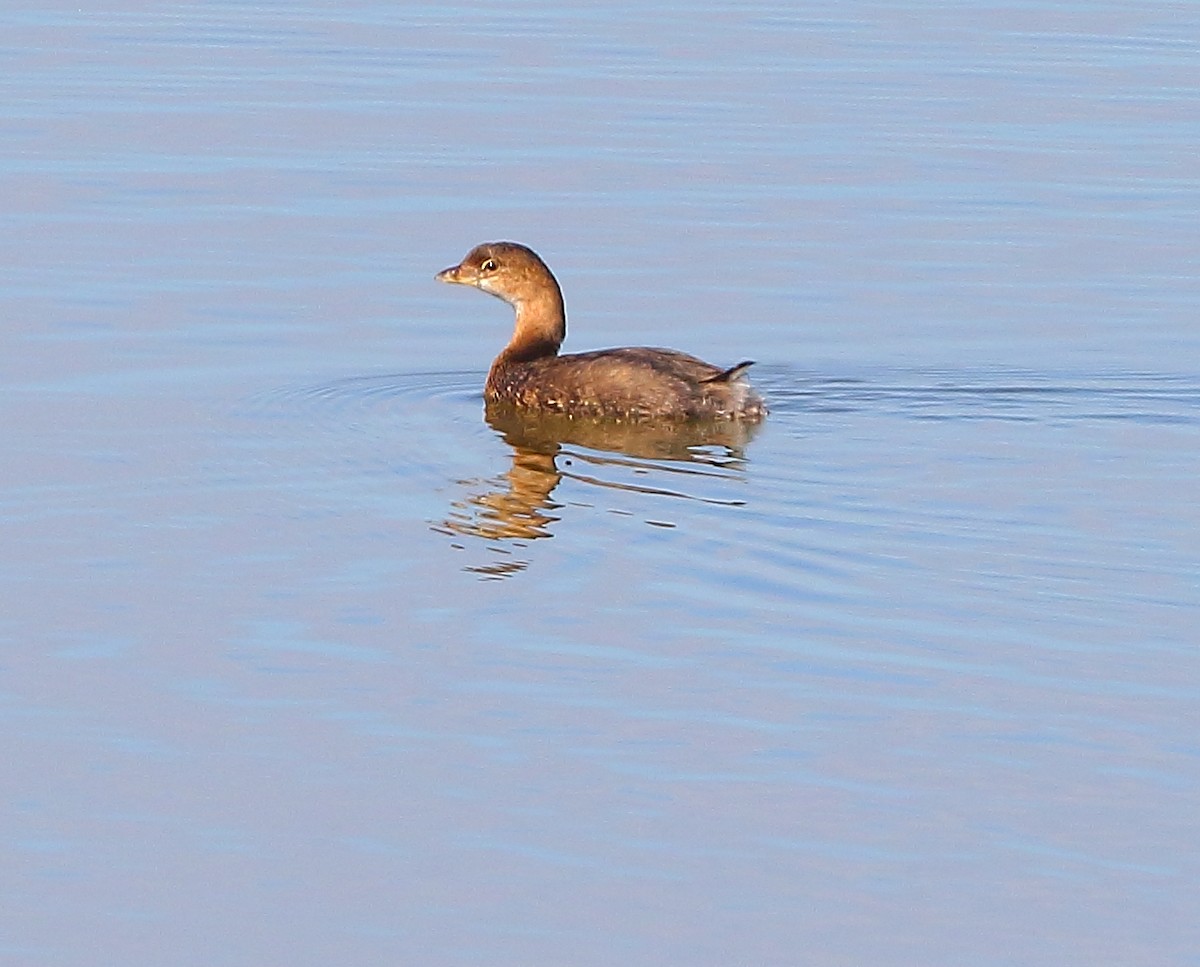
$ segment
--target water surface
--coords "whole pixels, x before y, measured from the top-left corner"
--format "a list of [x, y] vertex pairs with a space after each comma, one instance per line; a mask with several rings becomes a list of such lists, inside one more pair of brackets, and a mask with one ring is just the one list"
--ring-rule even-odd
[[[1192, 4], [1086, 2], [994, 8], [916, 2], [554, 7], [541, 2], [399, 6], [362, 3], [46, 6], [9, 15], [0, 249], [0, 421], [6, 472], [0, 491], [0, 751], [6, 764], [0, 842], [0, 959], [17, 964], [991, 964], [1198, 964], [1198, 686], [1200, 403], [1197, 16]], [[749, 356], [772, 416], [744, 440], [560, 438], [487, 423], [479, 388], [511, 321], [501, 303], [435, 285], [432, 274], [489, 238], [515, 238], [538, 248], [564, 283], [573, 349], [626, 343], [676, 346], [726, 365]]]

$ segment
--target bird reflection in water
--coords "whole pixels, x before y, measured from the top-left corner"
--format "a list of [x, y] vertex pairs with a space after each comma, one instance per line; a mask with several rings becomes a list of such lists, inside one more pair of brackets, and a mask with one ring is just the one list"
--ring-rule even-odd
[[[475, 492], [453, 503], [449, 516], [434, 529], [442, 533], [484, 539], [499, 559], [489, 564], [466, 568], [488, 578], [501, 578], [526, 569], [529, 562], [515, 557], [513, 551], [531, 540], [551, 536], [565, 505], [552, 499], [552, 493], [564, 477], [594, 486], [738, 506], [742, 501], [694, 497], [682, 490], [604, 479], [605, 468], [728, 478], [728, 470], [744, 463], [744, 449], [760, 426], [740, 421], [668, 423], [624, 423], [574, 418], [519, 409], [505, 404], [488, 402], [484, 416], [512, 449], [512, 467], [498, 478], [459, 481]], [[575, 469], [577, 464], [587, 465], [588, 473]], [[615, 454], [607, 457], [587, 450]]]

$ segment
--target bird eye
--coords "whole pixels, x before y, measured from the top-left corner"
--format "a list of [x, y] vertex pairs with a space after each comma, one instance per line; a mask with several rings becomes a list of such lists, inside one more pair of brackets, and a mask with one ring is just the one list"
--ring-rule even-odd
[[487, 259], [481, 266], [481, 271], [486, 272], [492, 272], [496, 270], [497, 266], [494, 259]]

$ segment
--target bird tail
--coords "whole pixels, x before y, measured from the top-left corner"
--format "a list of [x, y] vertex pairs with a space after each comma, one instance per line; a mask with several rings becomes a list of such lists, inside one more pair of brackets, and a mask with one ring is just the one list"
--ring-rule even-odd
[[754, 364], [754, 360], [745, 360], [721, 372], [709, 377], [700, 380], [701, 383], [727, 383], [735, 381], [744, 375], [745, 370]]

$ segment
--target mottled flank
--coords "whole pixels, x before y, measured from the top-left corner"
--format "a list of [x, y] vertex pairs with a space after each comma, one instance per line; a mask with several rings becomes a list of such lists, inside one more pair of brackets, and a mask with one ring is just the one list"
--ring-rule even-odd
[[515, 327], [511, 341], [493, 362], [485, 387], [486, 400], [542, 411], [582, 417], [637, 421], [690, 420], [761, 420], [767, 413], [764, 403], [744, 378], [751, 361], [745, 361], [725, 370], [676, 350], [641, 347], [628, 347], [565, 355], [557, 354], [566, 334], [564, 305], [558, 283], [544, 262], [531, 249], [510, 241], [477, 245], [460, 264], [437, 274], [440, 281], [474, 286], [509, 303], [515, 309]]

